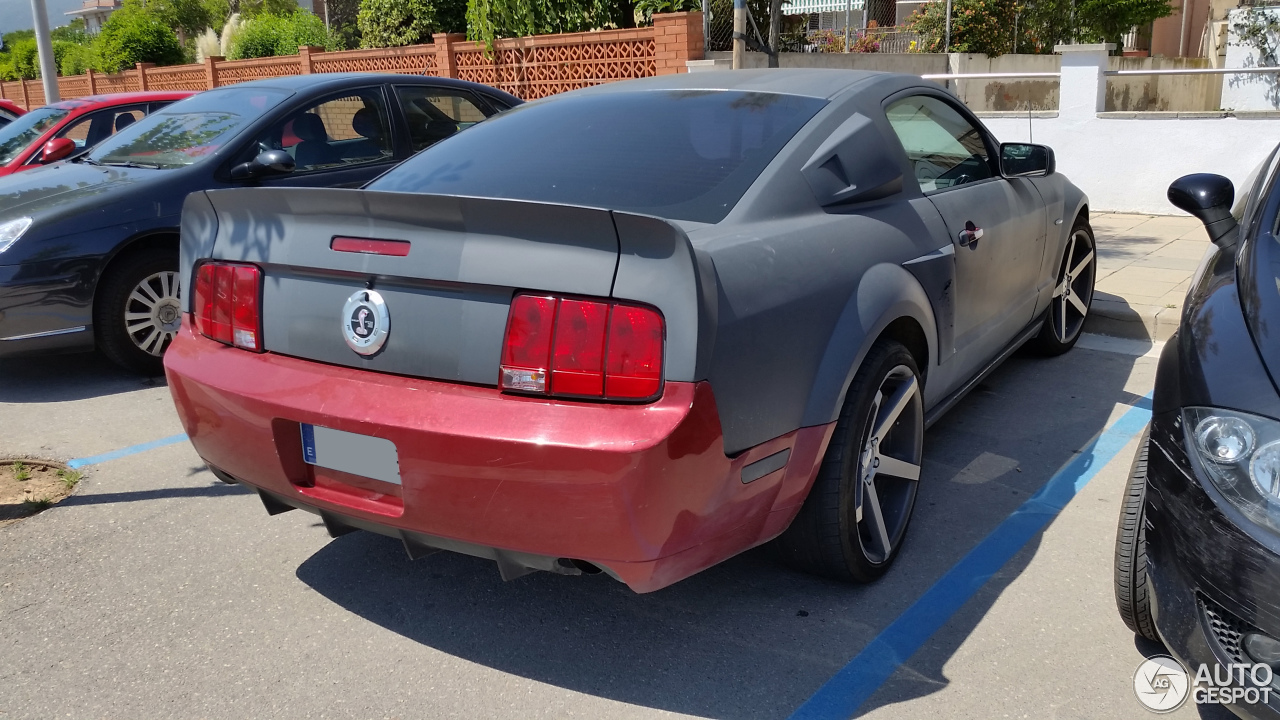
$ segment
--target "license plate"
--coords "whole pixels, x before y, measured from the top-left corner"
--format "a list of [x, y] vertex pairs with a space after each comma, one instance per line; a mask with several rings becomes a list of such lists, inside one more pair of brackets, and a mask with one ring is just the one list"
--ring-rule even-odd
[[397, 449], [394, 443], [386, 439], [352, 433], [310, 424], [301, 424], [304, 461], [313, 465], [399, 485], [401, 481]]

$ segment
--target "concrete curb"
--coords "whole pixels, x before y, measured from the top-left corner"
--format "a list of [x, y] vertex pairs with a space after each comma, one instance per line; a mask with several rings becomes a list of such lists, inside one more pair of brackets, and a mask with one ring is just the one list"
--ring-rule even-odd
[[1097, 291], [1085, 322], [1084, 332], [1147, 341], [1166, 341], [1176, 332], [1181, 318], [1181, 309], [1138, 304], [1132, 305], [1120, 297]]

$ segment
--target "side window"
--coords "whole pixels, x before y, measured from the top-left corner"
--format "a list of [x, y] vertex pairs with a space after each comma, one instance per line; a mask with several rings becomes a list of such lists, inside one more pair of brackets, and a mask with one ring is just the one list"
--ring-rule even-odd
[[146, 115], [143, 108], [139, 106], [116, 108], [91, 113], [69, 123], [56, 134], [57, 137], [66, 137], [73, 140], [79, 148], [92, 147]]
[[892, 103], [886, 111], [890, 123], [899, 138], [911, 164], [922, 191], [928, 193], [962, 184], [986, 179], [994, 176], [987, 146], [981, 132], [962, 115], [944, 101], [930, 96], [912, 96]]
[[250, 149], [243, 161], [265, 150], [284, 149], [294, 157], [297, 172], [331, 169], [388, 161], [393, 157], [392, 143], [387, 106], [381, 89], [371, 88], [332, 98], [293, 113], [267, 130]]
[[486, 118], [486, 113], [470, 94], [463, 91], [417, 86], [402, 86], [395, 88], [409, 128], [412, 151], [417, 152], [457, 132]]

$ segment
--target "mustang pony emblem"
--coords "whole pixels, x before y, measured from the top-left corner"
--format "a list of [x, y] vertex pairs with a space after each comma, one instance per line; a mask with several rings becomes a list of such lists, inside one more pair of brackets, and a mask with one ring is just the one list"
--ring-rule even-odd
[[390, 327], [389, 313], [384, 298], [375, 290], [360, 290], [351, 295], [347, 300], [343, 312], [343, 336], [348, 346], [357, 353], [366, 356], [371, 356], [379, 352], [387, 339]]

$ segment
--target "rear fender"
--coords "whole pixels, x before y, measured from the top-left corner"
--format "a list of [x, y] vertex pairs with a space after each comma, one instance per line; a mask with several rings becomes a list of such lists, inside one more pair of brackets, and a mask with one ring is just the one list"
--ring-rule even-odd
[[832, 333], [806, 404], [803, 426], [826, 424], [837, 420], [849, 385], [873, 344], [892, 322], [904, 317], [914, 319], [923, 331], [928, 347], [928, 359], [920, 371], [926, 375], [936, 366], [937, 350], [936, 346], [937, 332], [927, 295], [914, 276], [898, 265], [883, 263], [872, 267], [863, 275], [855, 291], [847, 301]]

